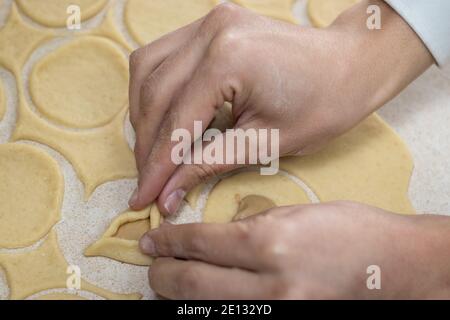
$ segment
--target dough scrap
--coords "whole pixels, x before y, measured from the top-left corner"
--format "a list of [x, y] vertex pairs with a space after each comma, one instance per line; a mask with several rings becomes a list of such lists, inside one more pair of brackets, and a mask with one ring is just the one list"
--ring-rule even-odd
[[16, 5], [13, 3], [11, 7], [11, 11], [5, 26], [0, 31], [0, 58], [0, 64], [13, 73], [16, 77], [19, 76], [22, 67], [31, 54], [38, 46], [41, 43], [55, 35], [53, 31], [37, 29], [37, 28], [30, 26], [23, 21], [18, 12]]
[[77, 37], [69, 43], [52, 52], [35, 64], [30, 77], [30, 90], [31, 96], [39, 112], [52, 121], [67, 126], [75, 128], [92, 128], [107, 124], [122, 110], [126, 107], [128, 96], [128, 83], [129, 79], [128, 64], [124, 54], [119, 50], [113, 42], [108, 39], [94, 36]]
[[[0, 265], [4, 270], [6, 275], [6, 279], [10, 289], [10, 299], [15, 300], [21, 300], [43, 291], [53, 289], [62, 289], [67, 287], [67, 280], [69, 275], [67, 273], [68, 265], [58, 246], [56, 232], [52, 230], [46, 239], [38, 249], [27, 253], [16, 253], [0, 254]], [[142, 297], [140, 294], [119, 294], [111, 292], [95, 286], [86, 281], [81, 280], [81, 290], [90, 292], [107, 299], [116, 300], [136, 300]]]
[[80, 7], [81, 13], [81, 20], [85, 21], [91, 18], [100, 12], [103, 7], [105, 7], [107, 0], [16, 0], [19, 6], [24, 13], [36, 22], [48, 27], [65, 27], [67, 24], [67, 20], [69, 16], [66, 9], [71, 5], [76, 5]]
[[298, 23], [293, 15], [292, 11], [292, 7], [295, 1], [296, 0], [230, 0], [233, 2], [244, 7], [254, 11], [259, 14], [273, 18], [278, 20], [282, 20], [288, 22], [296, 24]]
[[130, 52], [134, 49], [131, 46], [119, 30], [115, 22], [115, 17], [114, 19], [116, 13], [112, 5], [107, 11], [101, 24], [97, 27], [87, 32], [86, 34], [91, 35], [105, 37], [110, 39], [114, 41], [123, 47]]
[[40, 296], [32, 300], [47, 301], [66, 301], [73, 300], [73, 301], [80, 300], [78, 301], [86, 300], [88, 300], [78, 295], [72, 294], [58, 293], [54, 293], [56, 294], [49, 294]]
[[409, 183], [413, 168], [413, 160], [405, 144], [397, 134], [378, 116], [374, 114], [352, 130], [334, 141], [327, 147], [318, 153], [310, 156], [285, 158], [280, 161], [280, 168], [299, 178], [311, 188], [322, 202], [338, 200], [346, 200], [355, 201], [382, 208], [396, 213], [411, 214], [415, 212], [408, 198]]
[[139, 240], [143, 234], [151, 229], [158, 228], [160, 223], [160, 214], [156, 204], [139, 212], [127, 211], [118, 216], [111, 224], [100, 239], [88, 247], [84, 253], [87, 257], [100, 256], [107, 257], [122, 262], [136, 265], [149, 266], [152, 262], [152, 258], [142, 253], [139, 248]]
[[309, 0], [307, 9], [309, 17], [313, 26], [321, 28], [329, 26], [340, 14], [361, 0]]
[[218, 0], [163, 0], [128, 0], [125, 10], [125, 23], [131, 35], [140, 45], [144, 45], [166, 34], [192, 22], [200, 18], [205, 15], [218, 4]]
[[250, 195], [243, 198], [239, 203], [238, 211], [234, 217], [233, 216], [233, 221], [241, 220], [256, 215], [273, 208], [277, 205], [270, 199], [263, 196]]
[[63, 177], [56, 161], [44, 152], [32, 146], [19, 144], [1, 144], [0, 150], [0, 248], [16, 249], [30, 246], [46, 235], [55, 224], [59, 221], [64, 189]]
[[44, 121], [31, 111], [24, 101], [23, 93], [19, 93], [19, 107], [18, 120], [12, 136], [12, 141], [29, 140], [47, 145], [62, 154], [73, 166], [85, 189], [85, 198], [88, 199], [94, 190], [103, 183], [116, 180], [136, 177], [137, 173], [134, 156], [126, 141], [123, 128], [126, 110], [121, 111], [112, 122], [105, 126], [88, 131], [76, 132], [63, 130]]
[[[304, 190], [289, 178], [282, 175], [263, 176], [258, 172], [252, 172], [239, 173], [223, 179], [214, 187], [209, 195], [203, 215], [203, 221], [206, 223], [224, 223], [231, 222], [238, 212], [241, 201], [248, 196], [257, 196], [267, 198], [277, 206], [284, 206], [311, 203]], [[278, 192], [273, 190], [279, 190]]]
[[0, 121], [1, 121], [5, 113], [6, 109], [6, 98], [3, 89], [2, 83], [0, 80]]

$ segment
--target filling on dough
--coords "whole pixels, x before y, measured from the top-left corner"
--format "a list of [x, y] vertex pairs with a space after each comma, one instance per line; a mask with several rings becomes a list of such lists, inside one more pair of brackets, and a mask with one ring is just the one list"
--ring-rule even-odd
[[237, 214], [234, 216], [233, 221], [241, 220], [258, 214], [268, 210], [272, 208], [276, 207], [276, 204], [270, 199], [263, 196], [250, 195], [243, 198], [239, 203]]
[[126, 223], [120, 226], [116, 233], [113, 237], [128, 240], [132, 240], [139, 241], [139, 240], [144, 234], [150, 230], [150, 219], [145, 219], [143, 220], [142, 220]]

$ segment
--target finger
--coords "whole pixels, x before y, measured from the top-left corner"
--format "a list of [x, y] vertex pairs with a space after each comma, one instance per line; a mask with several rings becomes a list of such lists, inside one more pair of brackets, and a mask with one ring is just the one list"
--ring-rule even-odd
[[252, 241], [250, 224], [243, 222], [237, 222], [226, 224], [198, 224], [176, 225], [165, 225], [148, 233], [141, 238], [140, 245], [142, 252], [155, 257], [171, 257], [198, 260], [226, 267], [238, 267], [250, 270], [258, 270], [270, 267], [267, 262], [254, 253], [261, 245]]
[[203, 20], [203, 18], [193, 23], [168, 34], [151, 43], [144, 47], [138, 49], [131, 54], [130, 59], [130, 79], [129, 92], [130, 114], [130, 119], [132, 124], [135, 125], [137, 121], [140, 103], [140, 91], [143, 83], [154, 70], [172, 53], [177, 51], [193, 38]]
[[155, 260], [149, 271], [149, 280], [151, 288], [156, 292], [162, 296], [171, 299], [262, 299], [265, 292], [265, 280], [257, 274], [247, 271], [239, 269], [233, 269], [216, 266], [196, 261], [186, 261], [169, 258], [160, 258]]
[[[208, 68], [202, 65], [194, 72], [189, 72], [189, 75], [194, 74], [189, 82], [185, 84], [180, 93], [168, 106], [167, 96], [171, 96], [172, 90], [161, 96], [161, 92], [173, 89], [161, 88], [158, 94], [159, 100], [165, 100], [162, 105], [155, 96], [153, 103], [158, 103], [158, 108], [167, 109], [167, 114], [152, 114], [151, 119], [140, 119], [144, 125], [142, 129], [138, 126], [138, 145], [139, 152], [143, 156], [148, 152], [148, 156], [139, 176], [138, 190], [136, 196], [130, 204], [133, 209], [140, 210], [156, 199], [170, 176], [175, 170], [177, 165], [172, 158], [173, 148], [180, 142], [172, 141], [172, 134], [179, 130], [183, 130], [189, 134], [188, 146], [196, 139], [195, 134], [201, 134], [208, 126], [214, 117], [217, 107], [224, 102], [217, 77], [207, 72]], [[178, 60], [171, 64], [167, 73], [171, 74], [172, 81], [180, 81], [175, 73], [179, 70], [185, 68], [186, 54], [181, 54]], [[196, 121], [202, 124], [199, 132], [194, 132], [194, 125]], [[154, 130], [157, 125], [154, 138], [149, 136], [150, 131]], [[191, 47], [192, 51], [197, 50]]]

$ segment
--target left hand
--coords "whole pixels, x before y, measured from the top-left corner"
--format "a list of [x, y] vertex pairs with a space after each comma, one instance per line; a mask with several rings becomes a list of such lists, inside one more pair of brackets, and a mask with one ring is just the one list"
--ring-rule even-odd
[[[305, 205], [277, 208], [251, 218], [227, 224], [203, 224], [175, 225], [165, 224], [160, 228], [145, 235], [141, 241], [141, 249], [146, 253], [157, 258], [151, 267], [149, 277], [151, 287], [161, 296], [172, 299], [299, 299], [434, 298], [444, 297], [450, 294], [448, 276], [448, 261], [443, 260], [448, 250], [443, 240], [448, 238], [448, 218], [435, 216], [401, 216], [361, 204], [346, 202], [336, 202], [316, 205]], [[381, 290], [369, 290], [366, 283], [369, 276], [366, 268], [375, 264], [381, 268]]]

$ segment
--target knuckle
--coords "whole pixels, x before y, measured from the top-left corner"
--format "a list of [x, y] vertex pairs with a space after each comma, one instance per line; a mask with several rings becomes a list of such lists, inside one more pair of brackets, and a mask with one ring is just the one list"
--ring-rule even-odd
[[240, 7], [234, 4], [229, 2], [225, 2], [218, 5], [213, 9], [210, 12], [207, 17], [207, 19], [218, 20], [228, 19], [229, 18], [235, 16], [238, 12], [240, 8]]
[[246, 47], [246, 42], [242, 38], [243, 36], [238, 27], [233, 26], [229, 26], [231, 27], [226, 27], [222, 30], [215, 36], [213, 41], [210, 47], [209, 55], [215, 57], [215, 56], [228, 57], [236, 55], [241, 53]]

